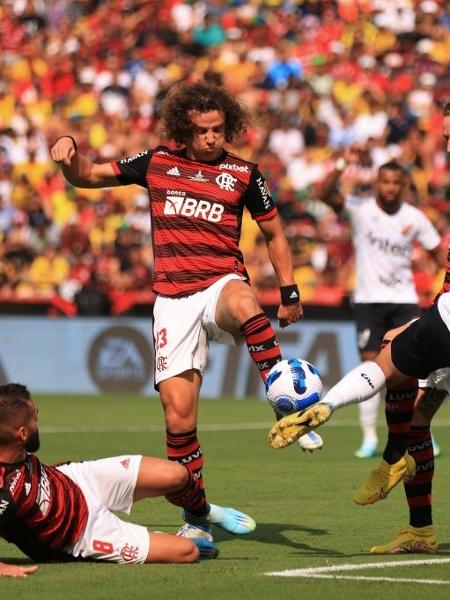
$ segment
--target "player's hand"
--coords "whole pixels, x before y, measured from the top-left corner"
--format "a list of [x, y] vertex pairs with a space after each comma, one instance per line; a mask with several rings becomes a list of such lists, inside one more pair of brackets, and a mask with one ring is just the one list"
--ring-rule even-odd
[[303, 314], [303, 308], [300, 302], [290, 305], [280, 305], [277, 314], [277, 319], [278, 317], [280, 327], [284, 328], [302, 318]]
[[57, 140], [50, 150], [51, 157], [55, 162], [59, 163], [63, 163], [70, 167], [72, 159], [76, 152], [76, 149], [73, 141], [71, 137], [63, 136]]
[[26, 577], [34, 573], [39, 569], [37, 565], [28, 566], [24, 566], [2, 563], [0, 562], [0, 576], [9, 577]]

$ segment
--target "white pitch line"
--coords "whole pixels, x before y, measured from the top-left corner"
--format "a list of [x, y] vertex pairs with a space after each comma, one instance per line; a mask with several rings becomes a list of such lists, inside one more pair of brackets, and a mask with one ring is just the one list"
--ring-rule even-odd
[[[141, 425], [123, 425], [119, 426], [109, 425], [90, 425], [70, 426], [63, 425], [59, 426], [44, 426], [40, 427], [40, 431], [45, 434], [76, 433], [147, 433], [157, 433], [166, 431], [163, 426]], [[263, 430], [271, 428], [273, 421], [268, 422], [244, 422], [217, 424], [206, 424], [198, 426], [200, 431], [211, 431], [215, 432], [228, 431]], [[356, 420], [341, 420], [328, 422], [326, 427], [345, 427], [358, 425]], [[446, 426], [450, 425], [450, 420], [438, 420], [433, 423], [433, 427]]]
[[[41, 433], [51, 434], [68, 433], [108, 433], [149, 432], [151, 433], [164, 432], [165, 428], [161, 425], [159, 426], [125, 425], [119, 426], [85, 425], [78, 426], [44, 426], [40, 427]], [[212, 431], [216, 432], [223, 431], [256, 430], [269, 429], [273, 424], [273, 422], [247, 422], [245, 423], [213, 424], [199, 426], [199, 431]]]
[[[330, 573], [345, 571], [357, 571], [371, 569], [377, 569], [392, 568], [400, 566], [432, 565], [450, 563], [450, 558], [432, 558], [434, 559], [391, 561], [387, 561], [367, 563], [350, 563], [339, 565], [331, 565], [320, 567], [313, 567], [272, 572], [265, 573], [265, 575], [271, 576], [292, 577], [319, 578], [328, 578], [332, 579], [337, 578], [360, 579], [365, 577], [343, 576], [335, 576]], [[450, 581], [440, 580], [428, 580], [431, 582], [439, 582], [439, 584], [450, 584]], [[400, 581], [400, 578], [391, 578], [395, 581]], [[376, 578], [383, 581], [386, 578]], [[427, 580], [417, 580], [417, 582], [422, 582]]]
[[450, 580], [418, 579], [383, 577], [357, 576], [333, 575], [318, 574], [310, 576], [311, 579], [324, 579], [362, 581], [384, 582], [403, 583], [413, 583], [433, 585], [450, 585]]

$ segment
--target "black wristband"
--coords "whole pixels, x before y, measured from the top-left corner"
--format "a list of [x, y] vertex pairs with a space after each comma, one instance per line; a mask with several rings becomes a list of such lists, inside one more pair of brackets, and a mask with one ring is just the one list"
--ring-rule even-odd
[[299, 289], [297, 284], [291, 284], [293, 285], [282, 286], [280, 287], [281, 301], [281, 305], [288, 305], [297, 304], [300, 300], [300, 294]]
[[54, 145], [59, 139], [65, 138], [69, 138], [72, 140], [75, 151], [78, 151], [78, 147], [76, 141], [73, 136], [69, 135], [63, 135], [59, 137], [54, 141]]

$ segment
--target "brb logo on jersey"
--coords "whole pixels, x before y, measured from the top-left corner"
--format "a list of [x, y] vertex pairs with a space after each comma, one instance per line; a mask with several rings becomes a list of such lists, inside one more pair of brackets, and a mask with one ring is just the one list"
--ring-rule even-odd
[[181, 215], [187, 217], [191, 217], [203, 219], [210, 222], [218, 222], [221, 220], [224, 208], [221, 204], [211, 202], [204, 200], [198, 200], [186, 196], [184, 192], [180, 192], [167, 190], [167, 194], [164, 209], [164, 215]]

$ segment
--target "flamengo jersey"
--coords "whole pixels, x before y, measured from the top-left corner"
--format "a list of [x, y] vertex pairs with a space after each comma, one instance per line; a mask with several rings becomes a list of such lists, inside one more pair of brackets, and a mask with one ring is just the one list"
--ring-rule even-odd
[[16, 545], [33, 560], [42, 561], [61, 558], [60, 551], [76, 542], [84, 531], [88, 515], [88, 509], [81, 489], [71, 479], [54, 467], [42, 465], [35, 455], [29, 454], [24, 462], [12, 465], [0, 464], [0, 535], [8, 541]]
[[153, 288], [155, 292], [172, 297], [186, 296], [204, 289], [226, 274], [234, 273], [247, 276], [239, 246], [243, 210], [245, 205], [255, 220], [273, 219], [277, 211], [264, 179], [255, 165], [225, 151], [220, 158], [211, 163], [199, 162], [188, 159], [183, 151], [170, 151], [166, 147], [142, 152], [132, 157], [113, 162], [112, 166], [120, 182], [125, 185], [134, 183], [146, 187], [149, 191], [153, 242], [155, 278]]
[[359, 199], [348, 197], [345, 203], [345, 210], [350, 216], [356, 265], [356, 284], [353, 297], [354, 303], [378, 303], [413, 304], [419, 302], [415, 288], [412, 269], [412, 255], [414, 242], [418, 241], [426, 250], [434, 250], [440, 245], [440, 236], [428, 218], [418, 209], [404, 202], [395, 214], [388, 214], [377, 205], [375, 198]]

